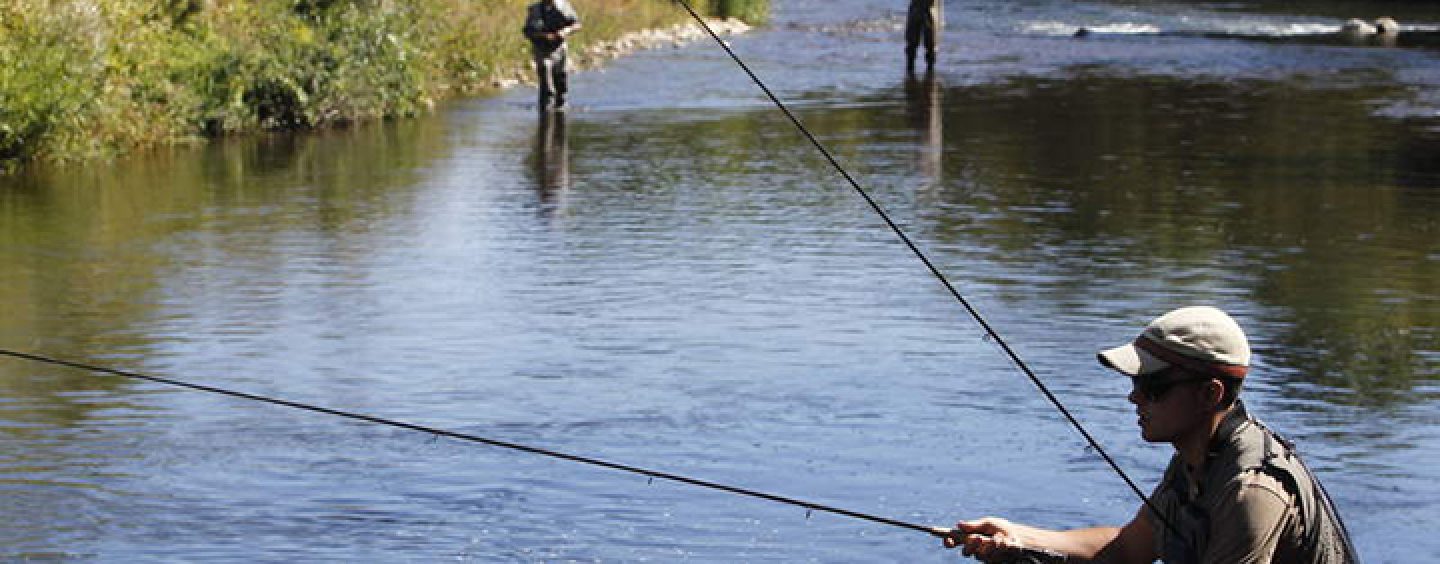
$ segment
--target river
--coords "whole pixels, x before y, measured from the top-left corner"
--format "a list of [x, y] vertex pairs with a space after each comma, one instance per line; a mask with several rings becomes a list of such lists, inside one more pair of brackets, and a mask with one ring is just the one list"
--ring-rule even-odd
[[[236, 140], [0, 179], [0, 348], [46, 354], [553, 449], [930, 525], [992, 514], [1056, 528], [1124, 522], [1139, 501], [859, 197], [717, 47], [703, 42], [637, 54], [572, 77], [573, 107], [563, 118], [538, 119], [528, 88], [449, 103], [431, 116], [311, 134]], [[950, 4], [935, 75], [907, 78], [900, 60], [903, 1], [776, 0], [770, 25], [728, 40], [1144, 489], [1156, 483], [1170, 448], [1140, 441], [1126, 381], [1095, 364], [1094, 351], [1130, 340], [1151, 317], [1181, 304], [1218, 304], [1247, 327], [1257, 359], [1245, 393], [1252, 412], [1299, 443], [1341, 509], [1367, 563], [1440, 560], [1440, 237], [1440, 50], [1427, 41], [1440, 27], [1440, 9], [1381, 2], [1186, 4], [983, 0]], [[452, 439], [3, 357], [0, 364], [0, 558], [95, 561], [689, 561], [945, 562], [960, 558], [918, 532]], [[1395, 16], [1405, 28], [1396, 47], [1345, 44], [1331, 35], [1346, 17]]]

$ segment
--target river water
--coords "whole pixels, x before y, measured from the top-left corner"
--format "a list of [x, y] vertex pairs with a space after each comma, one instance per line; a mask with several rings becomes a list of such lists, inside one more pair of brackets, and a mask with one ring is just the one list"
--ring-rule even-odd
[[[317, 134], [242, 140], [0, 180], [0, 347], [90, 362], [590, 456], [927, 525], [992, 513], [1055, 528], [1124, 522], [1139, 501], [838, 175], [713, 44], [642, 53], [573, 77], [575, 106], [563, 119], [537, 119], [529, 89], [451, 103], [433, 116]], [[1251, 411], [1297, 441], [1338, 502], [1368, 563], [1440, 560], [1440, 289], [1440, 51], [1426, 45], [1440, 14], [1388, 4], [1198, 4], [951, 1], [935, 76], [907, 79], [900, 62], [901, 1], [776, 0], [771, 26], [729, 40], [1143, 488], [1154, 486], [1170, 448], [1140, 442], [1126, 382], [1095, 365], [1094, 351], [1129, 340], [1154, 315], [1187, 303], [1227, 308], [1249, 330], [1257, 361], [1246, 391]], [[0, 379], [0, 559], [131, 561], [947, 561], [960, 557], [921, 533], [589, 466], [165, 386], [2, 358]], [[1408, 31], [1396, 47], [1345, 44], [1329, 35], [1346, 17], [1396, 16]]]

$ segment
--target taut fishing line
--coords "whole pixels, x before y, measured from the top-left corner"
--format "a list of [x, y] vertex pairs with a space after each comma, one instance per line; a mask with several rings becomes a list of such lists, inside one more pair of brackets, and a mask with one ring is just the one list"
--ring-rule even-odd
[[[0, 348], [0, 355], [30, 361], [107, 374], [286, 407], [420, 432], [470, 442], [519, 451], [646, 476], [652, 481], [656, 478], [804, 508], [808, 517], [813, 510], [926, 533], [941, 538], [954, 536], [955, 532], [949, 528], [924, 525], [808, 501], [676, 474], [619, 463], [429, 426], [370, 415], [188, 382], [134, 371], [112, 368]], [[1019, 562], [1045, 562], [1058, 560], [1060, 555], [1044, 551], [1024, 550]]]
[[[650, 469], [413, 423], [199, 384], [132, 371], [111, 368], [0, 348], [0, 355], [36, 362], [141, 380], [404, 429], [534, 454], [646, 476], [652, 481], [656, 478], [805, 508], [807, 512], [818, 511], [926, 533], [933, 536], [958, 538], [962, 535], [954, 529], [924, 525], [690, 477], [678, 474]], [[1010, 359], [1148, 507], [1150, 500], [1069, 410], [970, 302], [958, 290], [866, 190], [852, 176], [794, 114], [715, 32], [686, 0], [676, 0], [749, 77], [885, 223]], [[1062, 554], [1023, 548], [1018, 562], [1043, 562], [1064, 560]]]
[[943, 537], [949, 530], [844, 509], [807, 501], [630, 465], [577, 455], [402, 421], [204, 385], [127, 370], [105, 367], [28, 353], [0, 349], [0, 354], [20, 359], [142, 380], [195, 390], [394, 427], [555, 458], [668, 480], [791, 505], [928, 533]]
[[1070, 411], [969, 301], [958, 290], [878, 203], [854, 178], [796, 116], [714, 31], [686, 0], [676, 0], [765, 94], [796, 128], [826, 159], [870, 207], [984, 330], [986, 335], [991, 338], [1049, 401], [1071, 424], [1087, 442], [1155, 515], [1160, 516], [1168, 528], [1175, 529], [1154, 506], [1146, 495]]

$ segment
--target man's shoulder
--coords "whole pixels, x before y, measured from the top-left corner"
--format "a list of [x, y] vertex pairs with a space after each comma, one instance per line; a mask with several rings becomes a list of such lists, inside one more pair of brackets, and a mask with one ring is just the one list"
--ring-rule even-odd
[[1263, 468], [1273, 455], [1278, 454], [1277, 449], [1280, 445], [1264, 425], [1249, 417], [1240, 421], [1221, 436], [1217, 437], [1217, 443], [1212, 448], [1212, 457], [1219, 459], [1214, 471], [1233, 477], [1248, 470]]
[[1288, 489], [1284, 482], [1269, 472], [1258, 470], [1251, 470], [1242, 473], [1233, 481], [1238, 487], [1238, 492], [1241, 497], [1261, 495], [1268, 495], [1288, 501], [1293, 495]]

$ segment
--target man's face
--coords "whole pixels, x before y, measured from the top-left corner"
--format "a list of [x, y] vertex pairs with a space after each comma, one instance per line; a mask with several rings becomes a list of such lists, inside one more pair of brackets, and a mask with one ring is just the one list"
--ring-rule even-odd
[[1170, 442], [1193, 431], [1206, 420], [1205, 416], [1209, 411], [1201, 383], [1211, 381], [1210, 377], [1200, 376], [1172, 367], [1149, 375], [1132, 377], [1132, 390], [1127, 399], [1135, 405], [1142, 436], [1147, 442]]

